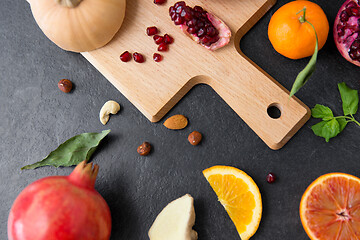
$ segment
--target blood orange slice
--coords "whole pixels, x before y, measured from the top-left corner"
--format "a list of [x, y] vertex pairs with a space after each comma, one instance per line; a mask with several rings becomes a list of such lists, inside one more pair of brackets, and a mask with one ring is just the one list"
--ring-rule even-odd
[[341, 173], [330, 173], [319, 177], [306, 190], [302, 197], [300, 205], [300, 215], [303, 226], [309, 237], [313, 240], [360, 240], [360, 179], [352, 175]]

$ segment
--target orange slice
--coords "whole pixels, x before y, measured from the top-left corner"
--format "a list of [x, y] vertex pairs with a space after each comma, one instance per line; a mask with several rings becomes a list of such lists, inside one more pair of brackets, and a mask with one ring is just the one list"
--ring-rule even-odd
[[310, 239], [315, 240], [360, 240], [360, 179], [352, 175], [341, 173], [331, 173], [321, 176], [312, 183], [303, 194], [300, 205], [300, 215], [303, 226]]
[[219, 200], [224, 207], [234, 224], [242, 240], [247, 240], [254, 235], [258, 228], [261, 219], [262, 211], [262, 205], [261, 196], [258, 188], [254, 181], [244, 172], [236, 168], [227, 166], [215, 166], [202, 171], [205, 177], [217, 195]]

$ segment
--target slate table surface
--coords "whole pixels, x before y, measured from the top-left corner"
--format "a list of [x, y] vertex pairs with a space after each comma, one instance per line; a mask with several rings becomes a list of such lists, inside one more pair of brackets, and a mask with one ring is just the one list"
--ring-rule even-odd
[[[96, 188], [106, 200], [110, 207], [113, 221], [112, 240], [127, 239], [147, 239], [147, 232], [158, 213], [171, 201], [187, 193], [195, 198], [196, 223], [195, 228], [202, 240], [218, 240], [239, 239], [235, 227], [202, 174], [203, 169], [216, 165], [230, 165], [243, 170], [251, 176], [260, 188], [263, 200], [263, 215], [259, 229], [252, 240], [283, 239], [302, 240], [307, 238], [300, 221], [298, 209], [301, 197], [307, 186], [320, 175], [331, 172], [343, 172], [360, 176], [360, 128], [350, 123], [343, 132], [328, 143], [313, 134], [310, 127], [319, 120], [311, 119], [281, 150], [272, 151], [261, 140], [211, 88], [205, 85], [195, 86], [164, 118], [176, 114], [185, 114], [191, 122], [183, 131], [170, 131], [162, 125], [164, 119], [158, 123], [151, 123], [81, 55], [61, 50], [46, 38], [36, 24], [26, 1], [1, 0], [0, 11], [0, 191], [0, 239], [7, 239], [7, 217], [13, 201], [23, 188], [37, 179], [54, 175], [68, 175], [73, 168], [63, 168], [45, 167], [34, 170], [21, 171], [20, 167], [40, 160], [64, 141], [77, 134], [111, 129], [111, 133], [104, 140], [92, 160], [100, 165]], [[360, 89], [360, 68], [345, 61], [337, 51], [331, 31], [327, 43], [319, 53], [316, 71], [308, 83], [297, 95], [306, 104], [311, 107], [318, 103], [329, 106], [338, 115], [342, 114], [341, 100], [336, 84], [343, 81], [355, 89]], [[273, 13], [288, 1], [280, 0], [249, 32], [240, 43], [245, 54], [289, 90], [297, 74], [306, 64], [308, 59], [294, 61], [283, 57], [273, 50], [267, 36], [267, 26]], [[98, 117], [100, 108], [109, 98], [118, 101], [122, 108], [118, 115], [112, 116], [106, 127], [100, 124]], [[331, 30], [337, 11], [343, 3], [339, 0], [316, 1], [327, 14]], [[57, 83], [62, 78], [71, 78], [76, 88], [68, 95], [58, 90]], [[187, 143], [187, 135], [195, 129], [204, 134], [203, 142], [195, 147]], [[153, 152], [147, 157], [138, 156], [136, 149], [145, 140], [153, 145]], [[265, 179], [268, 172], [274, 172], [279, 178], [274, 184], [268, 184]]]

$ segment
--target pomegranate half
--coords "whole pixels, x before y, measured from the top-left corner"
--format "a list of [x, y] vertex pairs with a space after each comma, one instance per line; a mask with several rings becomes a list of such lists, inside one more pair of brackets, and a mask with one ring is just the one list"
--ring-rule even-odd
[[337, 15], [335, 20], [333, 32], [336, 45], [339, 51], [344, 58], [355, 65], [360, 66], [360, 0], [347, 0], [341, 7]]
[[179, 25], [182, 31], [192, 38], [192, 39], [206, 48], [213, 51], [226, 45], [229, 43], [231, 36], [231, 31], [227, 25], [220, 19], [214, 15], [206, 11], [200, 6], [196, 6], [192, 8], [186, 5], [184, 1], [179, 1], [169, 8], [169, 14], [171, 18], [175, 25]]
[[57, 176], [47, 177], [34, 182], [25, 188], [19, 195], [13, 204], [8, 219], [8, 240], [109, 240], [111, 231], [111, 217], [109, 208], [107, 204], [100, 194], [94, 188], [96, 178], [98, 171], [98, 165], [88, 164], [84, 161], [77, 166], [69, 176]]

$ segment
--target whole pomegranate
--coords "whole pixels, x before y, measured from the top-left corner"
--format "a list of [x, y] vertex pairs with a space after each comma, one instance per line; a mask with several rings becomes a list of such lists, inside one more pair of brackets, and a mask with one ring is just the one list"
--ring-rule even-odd
[[19, 195], [13, 204], [8, 219], [8, 236], [9, 240], [109, 240], [111, 231], [111, 217], [109, 208], [107, 204], [100, 194], [94, 188], [95, 182], [99, 167], [90, 163], [88, 164], [84, 161], [77, 166], [69, 176], [54, 176], [41, 179], [27, 186]]
[[354, 64], [360, 67], [360, 0], [347, 0], [341, 7], [337, 15], [335, 20], [333, 32], [336, 45], [339, 51], [345, 59]]

